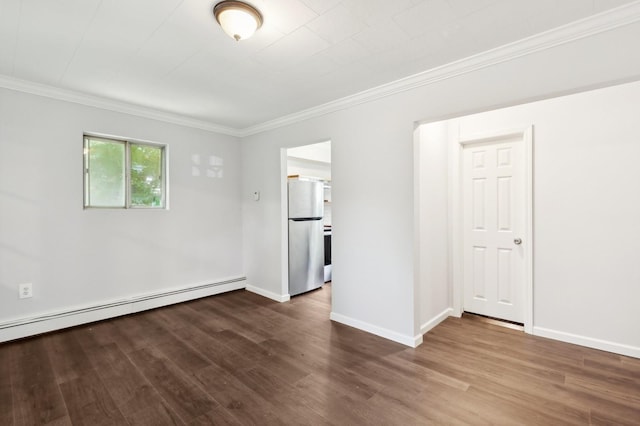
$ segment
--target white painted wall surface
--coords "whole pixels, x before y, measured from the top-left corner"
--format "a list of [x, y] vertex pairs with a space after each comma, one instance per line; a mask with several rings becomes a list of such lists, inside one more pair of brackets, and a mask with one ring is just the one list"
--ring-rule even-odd
[[418, 194], [418, 227], [419, 248], [418, 271], [418, 290], [420, 329], [423, 334], [451, 314], [452, 301], [451, 296], [450, 260], [449, 253], [450, 249], [449, 238], [450, 225], [449, 196], [449, 162], [448, 155], [450, 135], [450, 121], [420, 125], [418, 132], [416, 179]]
[[640, 169], [640, 124], [637, 119], [640, 102], [640, 82], [627, 84], [470, 116], [458, 120], [461, 139], [489, 131], [534, 125], [534, 333], [572, 341], [640, 357], [640, 263], [637, 258], [640, 251]]
[[287, 175], [297, 175], [301, 177], [307, 177], [330, 181], [331, 179], [331, 164], [326, 162], [322, 162], [293, 157], [288, 157]]
[[[280, 173], [280, 148], [332, 140], [333, 220], [333, 312], [344, 318], [350, 318], [353, 325], [407, 343], [420, 333], [420, 317], [414, 304], [419, 283], [415, 282], [414, 262], [413, 129], [416, 121], [434, 121], [605, 85], [618, 81], [636, 79], [640, 76], [640, 56], [628, 53], [637, 51], [636, 40], [640, 39], [640, 24], [634, 23], [582, 39], [540, 50], [480, 69], [474, 69], [390, 96], [298, 123], [246, 137], [242, 141], [244, 222], [246, 274], [251, 285], [278, 294], [282, 292], [281, 244], [282, 240]], [[254, 203], [252, 195], [255, 190], [261, 190], [262, 200]]]
[[[236, 138], [8, 90], [0, 89], [0, 322], [111, 301], [172, 288], [212, 282], [243, 275], [240, 193], [240, 145]], [[170, 211], [134, 210], [83, 210], [83, 132], [97, 132], [168, 144], [169, 157]], [[206, 177], [210, 156], [223, 158], [222, 177]], [[34, 297], [18, 301], [17, 285], [32, 281]], [[194, 155], [200, 155], [200, 165], [194, 162]], [[201, 176], [194, 176], [195, 168], [199, 170]]]
[[[372, 107], [371, 113], [376, 115], [383, 126], [367, 126], [361, 117], [346, 115], [345, 120], [333, 121], [319, 118], [310, 127], [307, 123], [278, 130], [273, 140], [268, 133], [243, 140], [243, 154], [245, 217], [245, 243], [248, 284], [279, 294], [281, 290], [281, 253], [274, 248], [279, 246], [281, 239], [280, 146], [290, 147], [329, 139], [327, 135], [332, 135], [332, 214], [333, 312], [353, 318], [406, 337], [413, 337], [413, 309], [406, 309], [413, 302], [413, 288], [404, 284], [413, 282], [412, 261], [412, 246], [403, 244], [413, 238], [412, 185], [397, 185], [398, 180], [411, 183], [413, 172], [412, 121], [407, 121], [399, 126], [408, 138], [395, 144], [386, 144], [383, 149], [371, 149], [371, 142], [381, 138], [385, 141], [394, 140], [394, 130], [399, 123], [390, 123], [385, 119], [386, 111]], [[259, 202], [252, 201], [250, 194], [257, 190], [261, 190], [262, 198]], [[391, 287], [393, 294], [386, 294]], [[381, 309], [372, 310], [373, 305]]]

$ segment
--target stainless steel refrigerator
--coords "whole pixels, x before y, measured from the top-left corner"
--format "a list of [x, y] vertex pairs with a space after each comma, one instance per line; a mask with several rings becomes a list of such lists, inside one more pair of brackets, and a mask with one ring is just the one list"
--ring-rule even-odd
[[291, 296], [303, 293], [321, 287], [324, 283], [324, 238], [323, 215], [324, 211], [323, 194], [323, 183], [319, 182], [296, 180], [289, 180], [288, 185], [288, 223], [289, 245], [289, 292]]

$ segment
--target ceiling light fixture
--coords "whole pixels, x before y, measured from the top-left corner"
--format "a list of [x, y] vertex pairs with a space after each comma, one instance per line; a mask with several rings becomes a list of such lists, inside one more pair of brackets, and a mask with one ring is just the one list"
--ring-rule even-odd
[[215, 5], [213, 12], [216, 19], [224, 31], [226, 33], [237, 41], [243, 40], [251, 37], [256, 30], [261, 27], [263, 20], [261, 13], [254, 7], [246, 3], [239, 1], [223, 1]]

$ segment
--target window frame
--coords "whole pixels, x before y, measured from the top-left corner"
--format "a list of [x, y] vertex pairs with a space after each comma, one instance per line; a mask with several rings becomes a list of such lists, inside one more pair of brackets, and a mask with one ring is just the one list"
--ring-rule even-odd
[[[84, 210], [91, 209], [136, 210], [169, 210], [168, 165], [168, 145], [163, 143], [114, 136], [94, 133], [83, 133], [83, 206]], [[89, 204], [90, 199], [89, 188], [89, 139], [99, 140], [112, 143], [119, 143], [124, 145], [124, 181], [125, 201], [124, 206], [93, 206]], [[132, 194], [131, 177], [131, 147], [134, 146], [148, 146], [160, 149], [161, 153], [160, 178], [161, 182], [161, 202], [159, 206], [132, 205], [131, 198]]]

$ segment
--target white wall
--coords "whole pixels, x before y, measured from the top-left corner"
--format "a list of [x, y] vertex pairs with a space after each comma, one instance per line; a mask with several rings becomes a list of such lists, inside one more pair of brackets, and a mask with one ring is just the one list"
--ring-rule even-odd
[[417, 231], [419, 256], [418, 261], [418, 292], [420, 327], [421, 333], [425, 333], [451, 314], [452, 309], [451, 291], [449, 230], [450, 232], [449, 185], [449, 160], [448, 156], [450, 135], [450, 120], [421, 125], [417, 131], [419, 140], [417, 144], [416, 157], [417, 217]]
[[478, 134], [534, 125], [534, 334], [537, 334], [640, 357], [640, 263], [637, 258], [640, 251], [640, 130], [637, 111], [640, 104], [640, 82], [627, 84], [465, 117], [458, 119], [460, 137], [464, 139]]
[[[245, 220], [246, 265], [249, 284], [279, 294], [281, 290], [281, 253], [273, 248], [280, 246], [281, 238], [280, 146], [290, 147], [330, 139], [332, 143], [332, 214], [333, 312], [413, 338], [413, 309], [405, 309], [413, 300], [412, 286], [407, 287], [404, 283], [412, 283], [412, 246], [403, 244], [407, 240], [412, 241], [412, 208], [412, 185], [397, 185], [397, 180], [411, 182], [413, 174], [412, 141], [411, 137], [413, 125], [410, 121], [399, 125], [410, 138], [398, 142], [398, 146], [386, 145], [384, 149], [372, 149], [370, 142], [380, 138], [387, 140], [394, 138], [395, 122], [380, 126], [366, 126], [360, 117], [346, 113], [345, 120], [320, 119], [248, 138], [243, 141]], [[263, 195], [260, 202], [253, 202], [248, 195], [259, 189]], [[372, 107], [370, 112], [377, 115], [382, 123], [386, 112]], [[392, 294], [386, 294], [390, 285], [395, 288]], [[371, 306], [378, 306], [379, 310], [371, 310]], [[359, 283], [348, 286], [341, 283]]]
[[324, 180], [331, 181], [331, 164], [326, 162], [316, 161], [293, 157], [288, 156], [287, 175], [298, 175], [304, 177], [313, 177]]
[[[240, 144], [236, 138], [9, 90], [0, 89], [0, 323], [129, 297], [179, 287], [212, 282], [243, 275], [240, 193]], [[95, 132], [166, 143], [169, 155], [170, 211], [131, 210], [83, 210], [83, 132]], [[207, 177], [207, 162], [211, 155], [224, 160], [222, 178]], [[18, 301], [17, 284], [32, 281], [35, 297]], [[201, 157], [200, 167], [193, 162], [194, 153]], [[200, 168], [201, 176], [193, 176], [193, 166]]]
[[[244, 243], [247, 278], [252, 285], [279, 295], [282, 291], [281, 247], [282, 239], [281, 202], [281, 148], [332, 140], [333, 222], [333, 317], [356, 326], [406, 343], [419, 342], [420, 318], [416, 295], [419, 287], [414, 269], [414, 208], [413, 139], [414, 123], [418, 121], [434, 121], [603, 85], [618, 81], [635, 79], [640, 76], [640, 55], [628, 54], [637, 50], [636, 42], [640, 37], [640, 24], [635, 23], [565, 44], [554, 46], [487, 67], [438, 80], [426, 85], [291, 125], [244, 138], [242, 144], [245, 238]], [[252, 195], [255, 190], [261, 190], [262, 200], [254, 203]]]
[[319, 143], [301, 146], [287, 150], [288, 156], [301, 159], [305, 159], [325, 163], [331, 163], [331, 142], [329, 141]]

